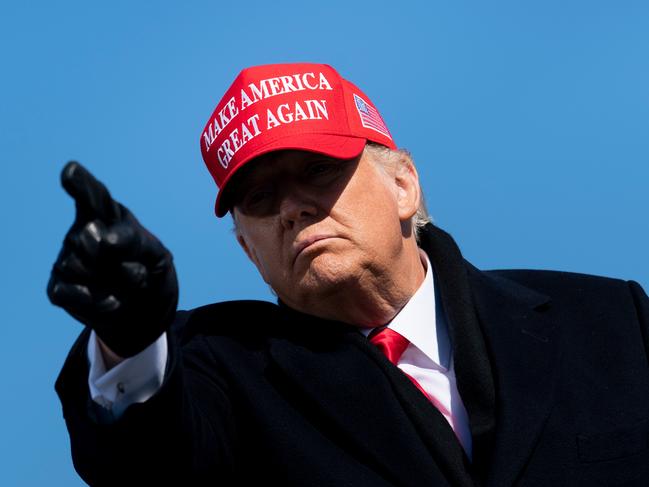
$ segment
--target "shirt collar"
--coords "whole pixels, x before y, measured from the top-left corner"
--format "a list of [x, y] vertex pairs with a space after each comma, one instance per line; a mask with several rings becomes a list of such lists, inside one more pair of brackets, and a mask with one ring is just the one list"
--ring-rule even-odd
[[[415, 293], [406, 304], [387, 326], [409, 340], [411, 344], [415, 346], [438, 366], [447, 371], [450, 364], [450, 343], [446, 324], [438, 296], [438, 291], [435, 285], [434, 271], [428, 257], [424, 251], [420, 249], [420, 255], [426, 270], [425, 279]], [[366, 337], [372, 329], [362, 330]]]

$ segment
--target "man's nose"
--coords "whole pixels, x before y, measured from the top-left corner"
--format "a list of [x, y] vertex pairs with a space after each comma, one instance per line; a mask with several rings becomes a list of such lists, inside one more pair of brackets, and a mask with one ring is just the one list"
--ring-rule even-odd
[[318, 208], [311, 194], [305, 189], [294, 186], [284, 190], [280, 196], [279, 209], [279, 214], [282, 225], [289, 230], [298, 222], [303, 219], [311, 219], [318, 215]]

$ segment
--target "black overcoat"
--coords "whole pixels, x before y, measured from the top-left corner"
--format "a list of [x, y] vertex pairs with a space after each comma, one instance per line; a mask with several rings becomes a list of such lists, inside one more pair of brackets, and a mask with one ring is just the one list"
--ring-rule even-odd
[[468, 409], [474, 443], [474, 460], [469, 462], [442, 417], [402, 373], [385, 359], [355, 327], [295, 312], [284, 305], [253, 301], [223, 302], [179, 313], [169, 340], [170, 353], [163, 387], [147, 402], [130, 406], [118, 421], [88, 398], [87, 330], [82, 333], [69, 354], [56, 385], [70, 434], [74, 466], [90, 485], [263, 485], [270, 482], [283, 486], [393, 486], [481, 485], [496, 486], [649, 485], [649, 300], [638, 283], [553, 271], [481, 271], [464, 261], [450, 236], [429, 224], [420, 243], [432, 260], [450, 330], [459, 390]]

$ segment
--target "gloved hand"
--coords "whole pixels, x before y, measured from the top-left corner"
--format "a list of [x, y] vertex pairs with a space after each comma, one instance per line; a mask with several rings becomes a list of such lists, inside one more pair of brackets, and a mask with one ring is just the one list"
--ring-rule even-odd
[[79, 163], [69, 162], [61, 173], [62, 186], [76, 202], [76, 219], [66, 235], [61, 251], [53, 267], [47, 289], [48, 297], [52, 303], [63, 308], [79, 321], [92, 328], [111, 350], [122, 357], [129, 357], [139, 352], [159, 337], [171, 323], [175, 314], [178, 297], [178, 285], [171, 254], [159, 241], [139, 223], [129, 210], [111, 198], [108, 189]]

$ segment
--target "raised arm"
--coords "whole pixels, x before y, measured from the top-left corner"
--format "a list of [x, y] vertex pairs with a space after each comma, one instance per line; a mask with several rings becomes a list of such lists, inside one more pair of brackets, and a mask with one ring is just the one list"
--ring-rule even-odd
[[64, 240], [61, 251], [53, 267], [47, 290], [51, 302], [63, 308], [80, 322], [94, 330], [105, 346], [103, 352], [115, 363], [139, 352], [159, 337], [173, 321], [178, 299], [178, 286], [171, 254], [160, 241], [142, 226], [127, 208], [113, 200], [107, 188], [79, 163], [71, 162], [62, 169], [61, 180], [63, 187], [76, 202], [76, 217]]

